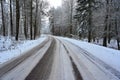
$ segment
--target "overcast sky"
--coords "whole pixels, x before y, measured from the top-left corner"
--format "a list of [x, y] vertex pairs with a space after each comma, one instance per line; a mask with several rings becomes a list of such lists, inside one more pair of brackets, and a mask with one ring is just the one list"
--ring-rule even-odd
[[59, 6], [61, 6], [62, 2], [62, 0], [48, 0], [50, 3], [50, 5], [56, 8]]

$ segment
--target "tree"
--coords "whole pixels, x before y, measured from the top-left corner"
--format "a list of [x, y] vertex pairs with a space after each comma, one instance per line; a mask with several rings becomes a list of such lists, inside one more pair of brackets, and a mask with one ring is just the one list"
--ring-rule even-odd
[[108, 31], [107, 32], [108, 28], [109, 23], [108, 25], [109, 17], [109, 9], [110, 5], [109, 7], [110, 1], [108, 0], [106, 0], [106, 10], [105, 23], [104, 33], [103, 37], [104, 35], [103, 40], [103, 46], [107, 47], [105, 46], [107, 46], [107, 43]]
[[3, 36], [5, 36], [6, 35], [5, 30], [6, 30], [5, 26], [5, 22], [4, 13], [4, 3], [3, 5], [4, 0], [1, 0], [1, 5], [2, 17], [2, 22], [3, 32]]
[[55, 15], [54, 16], [55, 12], [55, 8], [51, 8], [49, 12], [49, 16], [51, 16], [49, 18], [51, 30], [51, 31], [54, 36], [55, 33], [54, 26], [55, 28], [54, 23], [55, 19], [54, 21]]
[[30, 0], [30, 38], [32, 41], [33, 37], [32, 39], [33, 35], [33, 30], [32, 25], [33, 21], [32, 18], [33, 20], [32, 15], [33, 17], [32, 13], [32, 10], [33, 6], [32, 8], [33, 2], [33, 0]]
[[11, 31], [11, 36], [13, 36], [13, 26], [12, 13], [12, 0], [10, 0], [10, 25], [11, 29], [10, 27]]
[[19, 23], [20, 15], [19, 4], [19, 0], [16, 0], [16, 40], [18, 40], [19, 32]]
[[119, 25], [120, 21], [120, 13], [119, 15], [120, 11], [120, 4], [119, 6], [120, 2], [119, 0], [116, 0], [114, 1], [113, 2], [114, 7], [113, 5], [114, 9], [114, 12], [115, 16], [114, 17], [115, 21], [114, 19], [115, 25], [115, 37], [117, 41], [118, 50], [120, 50], [120, 25], [119, 27], [120, 23]]
[[2, 30], [0, 34], [4, 33], [2, 34], [5, 36], [7, 36], [6, 34], [8, 33], [8, 36], [15, 36], [16, 41], [17, 40], [20, 39], [24, 40], [22, 39], [35, 39], [40, 36], [40, 33], [42, 18], [44, 18], [44, 16], [46, 16], [48, 8], [48, 2], [43, 0], [0, 0], [1, 7], [0, 22], [2, 21], [2, 26], [0, 27]]
[[34, 31], [34, 40], [36, 38], [37, 30], [37, 21], [38, 9], [38, 0], [36, 0], [36, 9], [35, 18]]
[[27, 11], [26, 8], [27, 10], [26, 4], [26, 0], [24, 0], [24, 33], [26, 40], [28, 38], [27, 31], [28, 33], [27, 22], [27, 16], [26, 13], [27, 15]]
[[93, 21], [92, 23], [92, 18], [93, 14], [92, 16], [93, 10], [97, 8], [96, 5], [98, 5], [99, 2], [95, 0], [85, 0], [87, 1], [81, 0], [77, 0], [77, 9], [76, 7], [77, 15], [76, 13], [75, 17], [79, 22], [80, 20], [80, 24], [82, 24], [79, 26], [83, 26], [87, 27], [87, 31], [85, 31], [89, 34], [87, 34], [88, 38], [88, 42], [91, 42], [92, 38], [92, 34], [93, 26], [92, 28], [93, 24], [92, 26]]
[[119, 39], [118, 26], [118, 22], [116, 17], [115, 22], [115, 28], [116, 38], [117, 42], [118, 50], [120, 50], [120, 46], [119, 43], [120, 43]]
[[[70, 34], [73, 34], [73, 1], [75, 0], [70, 0]], [[71, 37], [72, 37], [72, 36], [71, 35]]]

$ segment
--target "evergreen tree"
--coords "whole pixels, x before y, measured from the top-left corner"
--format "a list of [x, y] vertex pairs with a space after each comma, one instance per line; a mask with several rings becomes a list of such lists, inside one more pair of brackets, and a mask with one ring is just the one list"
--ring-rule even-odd
[[[86, 30], [88, 38], [88, 42], [91, 42], [92, 38], [92, 14], [93, 10], [97, 8], [96, 5], [98, 2], [99, 1], [93, 0], [77, 0], [77, 6], [76, 10], [77, 14], [76, 13], [75, 17], [78, 21], [81, 27], [82, 25], [82, 29], [83, 28], [88, 30]], [[84, 31], [82, 30], [84, 29], [80, 30], [80, 31]]]

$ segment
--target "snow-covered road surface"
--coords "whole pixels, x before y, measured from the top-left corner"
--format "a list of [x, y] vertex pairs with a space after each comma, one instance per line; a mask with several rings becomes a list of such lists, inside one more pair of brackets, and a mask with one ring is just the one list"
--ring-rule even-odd
[[74, 44], [64, 39], [57, 37], [49, 36], [48, 39], [50, 39], [43, 42], [43, 43], [33, 49], [32, 49], [24, 54], [24, 56], [21, 56], [5, 65], [1, 67], [0, 68], [0, 80], [120, 80], [120, 72], [109, 65], [107, 65], [107, 64], [96, 57], [90, 54], [90, 53]]

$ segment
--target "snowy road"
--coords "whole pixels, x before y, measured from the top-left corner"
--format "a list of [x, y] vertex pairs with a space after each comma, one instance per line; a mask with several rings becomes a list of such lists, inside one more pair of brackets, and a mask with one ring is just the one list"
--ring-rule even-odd
[[11, 61], [5, 65], [1, 67], [0, 68], [0, 80], [120, 80], [120, 72], [114, 69], [108, 65], [92, 55], [88, 52], [77, 46], [65, 40], [58, 37], [48, 37], [43, 43], [31, 50], [25, 54]]

